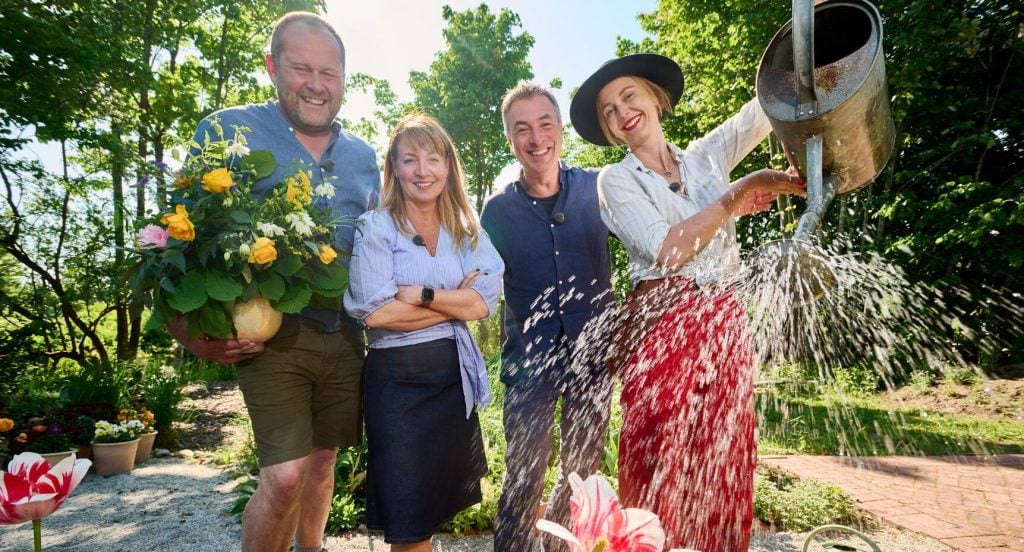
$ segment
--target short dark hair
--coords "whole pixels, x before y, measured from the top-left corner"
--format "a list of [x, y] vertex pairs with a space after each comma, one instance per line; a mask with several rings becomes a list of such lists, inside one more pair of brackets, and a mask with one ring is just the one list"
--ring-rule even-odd
[[281, 35], [286, 27], [291, 24], [300, 22], [310, 27], [319, 27], [329, 32], [336, 41], [339, 47], [342, 68], [345, 68], [345, 48], [342, 39], [334, 28], [322, 17], [315, 13], [302, 11], [295, 11], [286, 14], [277, 20], [274, 25], [270, 43], [270, 54], [274, 61], [278, 62], [280, 52], [283, 47]]
[[544, 96], [552, 103], [556, 115], [557, 121], [561, 124], [561, 116], [558, 103], [552, 91], [547, 87], [534, 83], [521, 83], [507, 92], [503, 99], [501, 109], [503, 124], [506, 134], [510, 133], [507, 117], [512, 103], [519, 100], [528, 99], [538, 96]]

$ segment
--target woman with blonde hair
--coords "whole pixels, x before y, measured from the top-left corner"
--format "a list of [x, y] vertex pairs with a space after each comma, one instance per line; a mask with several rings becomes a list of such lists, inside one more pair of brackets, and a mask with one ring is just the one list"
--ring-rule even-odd
[[735, 280], [739, 249], [736, 238], [735, 217], [768, 209], [779, 194], [805, 195], [799, 177], [765, 168], [730, 182], [730, 173], [770, 132], [769, 121], [753, 99], [736, 115], [683, 150], [666, 140], [661, 122], [683, 95], [683, 73], [674, 60], [655, 54], [634, 54], [607, 62], [585, 81], [573, 99], [570, 112], [575, 129], [585, 139], [597, 145], [627, 145], [630, 151], [621, 162], [603, 168], [597, 180], [602, 219], [627, 249], [633, 290], [630, 294], [619, 344], [622, 420], [619, 448], [620, 495], [624, 506], [648, 509], [659, 515], [670, 548], [688, 548], [711, 552], [747, 550], [751, 532], [755, 453], [752, 348], [744, 307], [728, 285]]
[[432, 534], [461, 510], [481, 500], [480, 479], [488, 472], [475, 405], [485, 406], [491, 399], [483, 358], [465, 323], [491, 315], [501, 292], [503, 263], [481, 227], [466, 195], [460, 161], [451, 139], [435, 118], [420, 113], [403, 117], [392, 133], [385, 161], [381, 209], [365, 213], [358, 222], [345, 305], [347, 312], [365, 326], [370, 348], [364, 368], [364, 410], [368, 448], [367, 498], [368, 528], [382, 530], [393, 551], [430, 551]]

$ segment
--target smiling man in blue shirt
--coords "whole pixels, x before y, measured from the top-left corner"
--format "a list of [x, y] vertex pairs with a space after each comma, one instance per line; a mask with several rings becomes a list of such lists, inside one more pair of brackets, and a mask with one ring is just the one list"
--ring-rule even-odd
[[[504, 288], [506, 307], [503, 318], [504, 339], [501, 356], [501, 380], [506, 386], [504, 408], [506, 474], [499, 503], [494, 545], [496, 552], [529, 552], [537, 506], [543, 492], [544, 474], [551, 451], [555, 406], [559, 398], [562, 402], [559, 455], [560, 470], [545, 517], [568, 527], [569, 518], [567, 474], [577, 471], [584, 479], [598, 468], [608, 424], [612, 379], [605, 368], [603, 351], [584, 350], [601, 344], [579, 342], [585, 326], [613, 304], [607, 229], [600, 217], [596, 189], [597, 171], [565, 166], [560, 160], [564, 132], [557, 103], [549, 89], [533, 84], [522, 84], [506, 93], [502, 108], [506, 137], [522, 168], [519, 179], [493, 194], [486, 203], [480, 220], [505, 263]], [[558, 539], [545, 540], [546, 551], [565, 549]]]

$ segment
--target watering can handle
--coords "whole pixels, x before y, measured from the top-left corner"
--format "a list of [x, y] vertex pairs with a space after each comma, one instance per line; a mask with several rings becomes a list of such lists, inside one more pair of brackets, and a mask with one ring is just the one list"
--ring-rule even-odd
[[814, 76], [814, 4], [812, 0], [792, 0], [793, 16], [792, 26], [794, 71], [796, 79], [797, 105], [797, 119], [814, 116], [817, 111], [817, 101]]

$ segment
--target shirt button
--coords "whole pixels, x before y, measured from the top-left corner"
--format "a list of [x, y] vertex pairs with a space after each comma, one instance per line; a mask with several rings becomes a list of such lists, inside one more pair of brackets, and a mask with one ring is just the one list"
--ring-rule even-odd
[[552, 224], [548, 225], [552, 228], [554, 227], [554, 224]]
[[555, 254], [556, 256], [560, 254], [559, 253], [558, 251], [555, 251]]
[[564, 283], [562, 282], [564, 281], [560, 280], [558, 281], [559, 285], [561, 285]]

